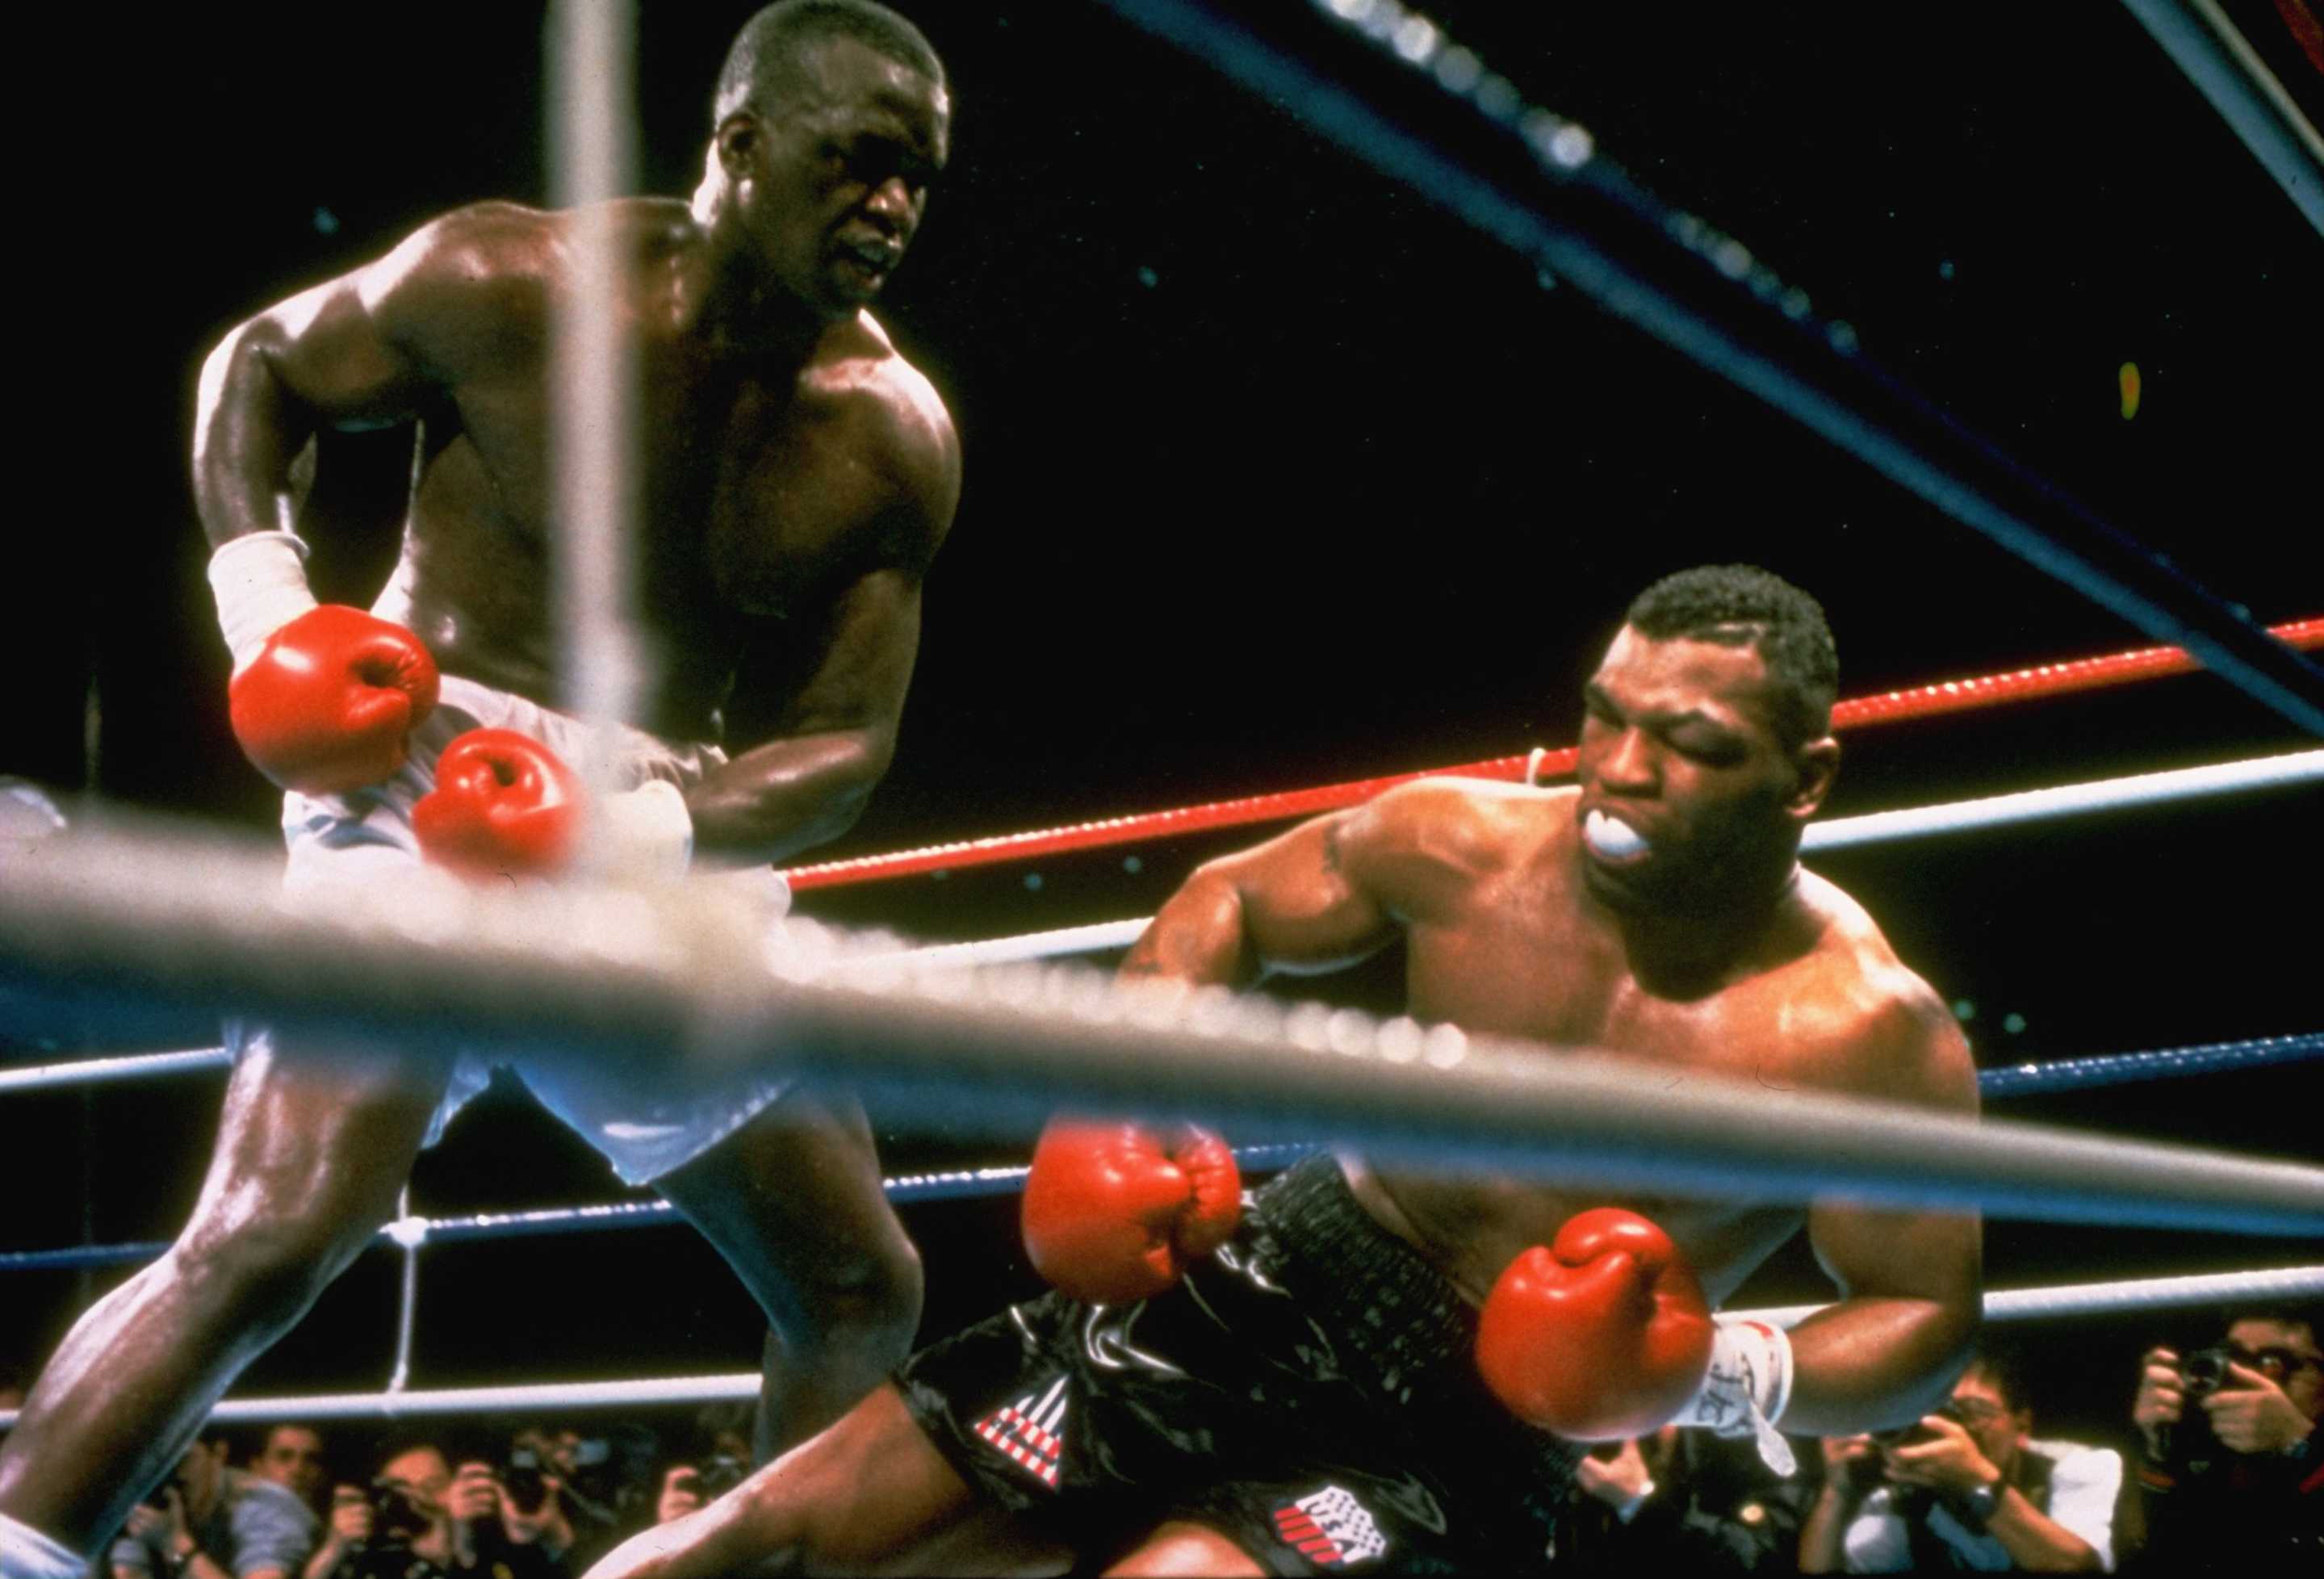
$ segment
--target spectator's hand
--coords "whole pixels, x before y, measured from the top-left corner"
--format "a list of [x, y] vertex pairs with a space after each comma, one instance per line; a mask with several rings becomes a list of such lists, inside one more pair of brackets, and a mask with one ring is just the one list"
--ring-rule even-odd
[[447, 1499], [446, 1512], [456, 1523], [469, 1524], [495, 1516], [503, 1510], [501, 1489], [491, 1466], [478, 1460], [462, 1464], [456, 1474]]
[[2001, 1475], [1961, 1425], [1941, 1415], [1924, 1416], [1920, 1426], [1934, 1433], [1933, 1439], [1882, 1449], [1888, 1476], [1896, 1482], [1926, 1487], [1941, 1492], [1964, 1492], [1998, 1482]]
[[174, 1483], [161, 1488], [160, 1507], [142, 1503], [133, 1507], [123, 1526], [124, 1535], [157, 1545], [173, 1562], [183, 1563], [198, 1547], [189, 1532], [182, 1496]]
[[374, 1512], [370, 1498], [361, 1486], [342, 1482], [333, 1489], [328, 1534], [329, 1540], [343, 1546], [366, 1541], [371, 1538], [374, 1529]]
[[2234, 1451], [2248, 1454], [2283, 1453], [2308, 1437], [2314, 1427], [2276, 1383], [2259, 1371], [2230, 1361], [2226, 1383], [2200, 1401], [2220, 1442]]
[[1868, 1434], [1822, 1437], [1821, 1445], [1827, 1492], [1853, 1501], [1860, 1492], [1863, 1483], [1858, 1478], [1858, 1465], [1880, 1458], [1880, 1448]]
[[657, 1524], [669, 1521], [696, 1510], [705, 1505], [700, 1488], [699, 1473], [695, 1465], [680, 1464], [667, 1470], [659, 1495], [655, 1517]]
[[504, 1533], [512, 1545], [521, 1546], [540, 1544], [554, 1556], [571, 1547], [576, 1537], [563, 1503], [564, 1482], [558, 1475], [544, 1473], [541, 1480], [546, 1492], [539, 1508], [529, 1514], [521, 1511], [504, 1497], [500, 1503]]
[[1618, 1510], [1637, 1501], [1653, 1486], [1651, 1476], [1636, 1438], [1625, 1438], [1615, 1458], [1605, 1462], [1585, 1454], [1576, 1464], [1576, 1482], [1585, 1492]]
[[[165, 1487], [162, 1492], [162, 1506], [139, 1503], [130, 1510], [123, 1528], [124, 1535], [132, 1538], [168, 1546], [173, 1526], [167, 1507], [177, 1496], [174, 1487]], [[182, 1520], [180, 1502], [180, 1525]]]
[[2144, 1437], [2150, 1456], [2162, 1456], [2161, 1430], [2181, 1420], [2184, 1401], [2181, 1380], [2178, 1369], [2178, 1355], [2169, 1348], [2158, 1347], [2148, 1351], [2142, 1360], [2142, 1372], [2131, 1416]]

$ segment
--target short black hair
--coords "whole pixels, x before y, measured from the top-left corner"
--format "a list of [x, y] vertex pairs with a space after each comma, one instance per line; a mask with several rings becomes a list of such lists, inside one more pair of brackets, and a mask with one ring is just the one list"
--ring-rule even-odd
[[2025, 1352], [2014, 1344], [1988, 1339], [1978, 1351], [1964, 1370], [1963, 1375], [1979, 1375], [1997, 1390], [2011, 1412], [2029, 1411], [2033, 1407], [2031, 1368]]
[[1838, 694], [1839, 674], [1836, 647], [1821, 605], [1811, 595], [1768, 571], [1747, 565], [1700, 566], [1665, 576], [1638, 595], [1626, 613], [1626, 622], [1655, 641], [1684, 638], [1732, 646], [1752, 645], [1760, 655], [1774, 686], [1776, 732], [1788, 750], [1821, 738], [1830, 730], [1831, 710]]
[[745, 106], [764, 116], [783, 104], [800, 88], [799, 59], [808, 47], [836, 38], [849, 38], [942, 86], [946, 82], [943, 64], [926, 37], [907, 18], [872, 0], [779, 0], [759, 11], [738, 31], [721, 69], [713, 102], [714, 125]]
[[2234, 1325], [2246, 1321], [2262, 1321], [2287, 1326], [2306, 1327], [2311, 1343], [2324, 1348], [2324, 1305], [2294, 1301], [2230, 1307], [2223, 1309], [2219, 1328], [2222, 1334]]

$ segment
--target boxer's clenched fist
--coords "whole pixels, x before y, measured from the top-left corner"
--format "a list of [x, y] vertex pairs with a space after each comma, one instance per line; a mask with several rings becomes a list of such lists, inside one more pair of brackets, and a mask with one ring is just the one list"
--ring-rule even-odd
[[1517, 1257], [1500, 1275], [1481, 1312], [1476, 1351], [1480, 1371], [1498, 1399], [1529, 1422], [1572, 1437], [1607, 1441], [1647, 1433], [1675, 1417], [1701, 1388], [1711, 1362], [1715, 1331], [1696, 1277], [1664, 1231], [1646, 1218], [1615, 1208], [1598, 1208], [1570, 1218], [1549, 1248], [1536, 1246]]
[[1227, 1240], [1240, 1217], [1240, 1182], [1231, 1152], [1219, 1137], [1189, 1125], [1160, 1131], [1138, 1123], [1059, 1120], [1047, 1129], [1037, 1149], [1022, 1199], [1022, 1223], [1028, 1257], [1043, 1277], [1070, 1297], [1099, 1303], [1127, 1303], [1162, 1293], [1179, 1279], [1186, 1260], [1211, 1253]]
[[480, 727], [453, 739], [437, 759], [437, 788], [413, 806], [413, 834], [429, 860], [473, 877], [553, 876], [574, 867], [585, 846], [602, 873], [633, 878], [674, 878], [687, 872], [691, 859], [692, 824], [683, 792], [667, 780], [650, 779], [636, 789], [593, 798], [578, 773], [547, 744], [512, 730]]
[[547, 876], [563, 870], [573, 857], [585, 817], [586, 792], [577, 775], [549, 746], [512, 730], [484, 728], [467, 732], [448, 743], [437, 762], [437, 788], [414, 805], [411, 819], [414, 835], [429, 860], [471, 875]]

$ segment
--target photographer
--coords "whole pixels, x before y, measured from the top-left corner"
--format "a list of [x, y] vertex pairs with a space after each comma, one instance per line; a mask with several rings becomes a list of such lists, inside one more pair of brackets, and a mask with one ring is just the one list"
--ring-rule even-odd
[[2319, 1442], [2319, 1394], [2324, 1394], [2324, 1350], [2319, 1350], [2317, 1312], [2305, 1309], [2241, 1312], [2227, 1322], [2223, 1342], [2183, 1355], [2161, 1346], [2145, 1353], [2132, 1413], [2146, 1451], [2138, 1478], [2146, 1533], [2141, 1565], [2178, 1570], [2211, 1567], [2245, 1571], [2284, 1568], [2324, 1559], [2324, 1442]]
[[2122, 1476], [2121, 1458], [2114, 1451], [2029, 1438], [2032, 1413], [2023, 1379], [2013, 1362], [1990, 1353], [1972, 1361], [1943, 1408], [1889, 1440], [1858, 1436], [1824, 1440], [1826, 1482], [1803, 1528], [1799, 1566], [1803, 1572], [1895, 1572], [1922, 1569], [2111, 1570], [2111, 1519]]
[[1597, 1446], [1577, 1463], [1575, 1486], [1556, 1528], [1557, 1562], [1585, 1571], [1705, 1573], [1790, 1571], [1811, 1487], [1797, 1477], [1778, 1477], [1762, 1463], [1756, 1444], [1667, 1426], [1646, 1438]]
[[339, 1555], [327, 1569], [310, 1565], [304, 1579], [437, 1579], [481, 1572], [496, 1579], [563, 1579], [569, 1571], [561, 1560], [572, 1535], [555, 1498], [556, 1476], [540, 1473], [538, 1501], [531, 1500], [520, 1474], [520, 1496], [511, 1497], [498, 1471], [483, 1460], [464, 1460], [456, 1475], [441, 1448], [422, 1443], [391, 1454], [367, 1492], [342, 1485], [335, 1497], [331, 1541]]
[[312, 1427], [292, 1423], [281, 1423], [269, 1427], [249, 1464], [250, 1473], [290, 1490], [309, 1510], [320, 1514], [326, 1511], [324, 1495], [329, 1485], [328, 1457], [322, 1436]]
[[132, 1510], [107, 1557], [113, 1579], [285, 1579], [298, 1574], [318, 1537], [317, 1519], [293, 1492], [272, 1481], [226, 1467], [227, 1444], [222, 1436], [189, 1447], [171, 1476]]

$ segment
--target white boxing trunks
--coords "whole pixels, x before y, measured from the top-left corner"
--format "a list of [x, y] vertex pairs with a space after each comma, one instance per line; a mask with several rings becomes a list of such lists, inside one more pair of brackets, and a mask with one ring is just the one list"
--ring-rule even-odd
[[[391, 882], [422, 860], [410, 824], [411, 807], [434, 788], [436, 758], [451, 740], [475, 727], [510, 728], [545, 743], [573, 765], [598, 762], [613, 790], [626, 790], [657, 778], [687, 789], [727, 760], [722, 749], [707, 743], [672, 744], [623, 725], [593, 725], [465, 679], [444, 677], [437, 708], [412, 734], [407, 765], [385, 783], [339, 797], [286, 793], [282, 823], [289, 851], [285, 891], [314, 897], [349, 882]], [[457, 1110], [485, 1087], [495, 1065], [511, 1068], [545, 1107], [594, 1145], [625, 1182], [642, 1186], [698, 1157], [786, 1094], [793, 1082], [741, 1072], [692, 1073], [674, 1060], [640, 1071], [463, 1052], [422, 1144], [432, 1147]], [[765, 905], [768, 925], [778, 925], [789, 906], [788, 883], [770, 867], [696, 880], [749, 886]], [[272, 1040], [268, 1027], [230, 1021], [224, 1039], [236, 1057]]]

